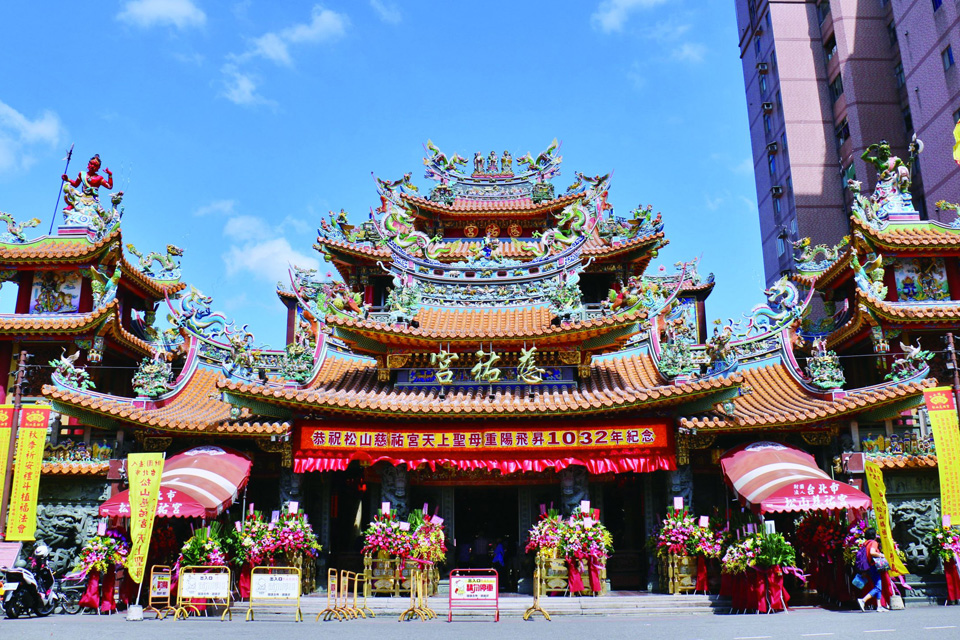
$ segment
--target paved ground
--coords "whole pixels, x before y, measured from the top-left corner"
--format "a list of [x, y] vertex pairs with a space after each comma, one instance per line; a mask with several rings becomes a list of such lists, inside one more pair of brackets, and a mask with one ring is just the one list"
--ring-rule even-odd
[[127, 622], [123, 616], [59, 615], [43, 619], [0, 620], [0, 638], [22, 640], [65, 638], [72, 640], [103, 640], [107, 638], [135, 637], [139, 640], [203, 639], [256, 640], [289, 640], [333, 636], [338, 640], [366, 639], [372, 637], [382, 640], [485, 639], [495, 634], [501, 638], [539, 640], [565, 638], [608, 640], [675, 640], [713, 639], [720, 640], [812, 639], [837, 640], [937, 639], [960, 638], [960, 607], [914, 606], [903, 611], [884, 613], [836, 612], [813, 608], [796, 608], [787, 613], [768, 615], [686, 615], [631, 617], [605, 616], [601, 617], [557, 616], [551, 623], [541, 619], [525, 622], [512, 612], [495, 624], [491, 618], [448, 622], [444, 620], [398, 623], [395, 617], [380, 616], [370, 620], [316, 623], [311, 615], [304, 623], [292, 623], [290, 614], [261, 614], [255, 622], [244, 622], [242, 609], [238, 609], [232, 622], [220, 622], [218, 618], [194, 618], [184, 621], [165, 620], [159, 621]]

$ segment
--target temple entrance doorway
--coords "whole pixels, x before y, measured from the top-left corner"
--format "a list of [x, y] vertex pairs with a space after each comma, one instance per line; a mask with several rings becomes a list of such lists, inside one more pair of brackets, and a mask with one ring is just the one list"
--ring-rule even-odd
[[501, 587], [509, 588], [511, 571], [516, 565], [522, 549], [518, 548], [522, 541], [518, 541], [519, 520], [518, 515], [518, 486], [483, 486], [479, 487], [458, 487], [454, 488], [455, 512], [455, 547], [452, 551], [452, 565], [458, 568], [496, 568], [501, 575]]

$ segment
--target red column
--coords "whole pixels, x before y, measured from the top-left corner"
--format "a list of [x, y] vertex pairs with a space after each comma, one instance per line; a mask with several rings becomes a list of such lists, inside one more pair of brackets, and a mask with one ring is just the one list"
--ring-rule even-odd
[[944, 259], [950, 293], [950, 300], [960, 300], [960, 275], [957, 271], [960, 267], [960, 258], [954, 257], [948, 257]]
[[11, 381], [10, 374], [12, 362], [12, 355], [13, 341], [4, 341], [0, 343], [0, 403], [5, 403], [7, 386]]
[[15, 313], [21, 314], [25, 314], [29, 313], [29, 306], [34, 278], [34, 272], [25, 272], [20, 275], [18, 294], [16, 305]]
[[374, 305], [374, 289], [373, 285], [366, 285], [364, 288], [364, 305]]

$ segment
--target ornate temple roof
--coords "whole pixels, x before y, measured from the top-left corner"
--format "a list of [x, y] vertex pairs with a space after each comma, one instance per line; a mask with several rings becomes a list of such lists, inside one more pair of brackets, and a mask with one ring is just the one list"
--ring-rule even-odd
[[0, 242], [0, 262], [10, 265], [33, 264], [76, 264], [89, 262], [109, 248], [120, 239], [120, 228], [118, 227], [99, 239], [92, 242], [87, 236], [44, 236], [37, 239], [20, 243]]
[[108, 318], [116, 315], [118, 308], [118, 301], [113, 301], [108, 304], [87, 313], [53, 314], [28, 314], [0, 315], [0, 334], [27, 335], [60, 334], [79, 334], [87, 332], [99, 326]]
[[582, 193], [571, 193], [547, 200], [535, 201], [530, 197], [510, 197], [499, 199], [480, 199], [464, 197], [457, 197], [449, 204], [410, 194], [402, 194], [403, 200], [419, 209], [444, 214], [450, 217], [475, 218], [488, 218], [492, 216], [509, 216], [518, 218], [539, 216], [561, 208], [582, 198]]
[[866, 412], [881, 413], [884, 407], [889, 407], [888, 417], [894, 417], [905, 409], [922, 404], [922, 389], [936, 385], [934, 380], [917, 380], [899, 383], [887, 383], [876, 387], [837, 393], [814, 393], [799, 382], [783, 363], [779, 362], [743, 371], [743, 387], [751, 391], [732, 400], [733, 406], [727, 411], [715, 411], [699, 416], [680, 417], [680, 427], [701, 430], [735, 431], [761, 427], [801, 427]]
[[178, 393], [162, 405], [151, 408], [143, 403], [129, 399], [48, 385], [43, 388], [43, 394], [52, 402], [54, 409], [64, 414], [90, 419], [90, 414], [104, 418], [98, 421], [101, 425], [105, 421], [147, 427], [165, 432], [200, 433], [210, 433], [225, 436], [247, 436], [280, 435], [287, 433], [290, 427], [290, 423], [271, 420], [260, 421], [245, 409], [238, 418], [231, 418], [231, 406], [221, 401], [216, 383], [221, 374], [217, 371], [201, 367], [196, 370]]
[[[327, 316], [327, 324], [335, 329], [344, 329], [349, 331], [337, 331], [336, 335], [348, 342], [361, 343], [357, 336], [365, 336], [373, 340], [412, 348], [429, 349], [439, 342], [458, 342], [495, 341], [499, 343], [534, 341], [539, 346], [568, 343], [572, 340], [578, 343], [607, 334], [614, 330], [636, 324], [647, 316], [644, 311], [634, 311], [626, 314], [596, 317], [589, 320], [558, 324], [552, 324], [555, 313], [545, 306], [514, 309], [480, 309], [476, 310], [421, 308], [408, 326], [339, 316]], [[636, 332], [635, 329], [627, 333], [618, 334], [608, 346], [624, 341]], [[359, 351], [369, 351], [359, 346]]]
[[594, 361], [589, 379], [582, 380], [578, 388], [544, 388], [532, 393], [504, 384], [478, 387], [448, 389], [442, 399], [436, 388], [400, 388], [378, 379], [376, 365], [373, 361], [331, 355], [324, 363], [312, 387], [307, 389], [294, 389], [223, 379], [218, 384], [219, 388], [246, 401], [255, 400], [288, 409], [372, 417], [481, 417], [490, 416], [517, 417], [598, 413], [639, 408], [664, 409], [715, 394], [719, 391], [736, 387], [740, 380], [739, 375], [701, 380], [675, 385], [661, 376], [650, 357], [636, 351]]

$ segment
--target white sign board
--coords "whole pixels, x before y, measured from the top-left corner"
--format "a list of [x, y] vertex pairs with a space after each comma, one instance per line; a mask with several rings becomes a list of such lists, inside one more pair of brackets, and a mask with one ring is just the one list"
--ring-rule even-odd
[[255, 574], [251, 575], [250, 596], [251, 600], [256, 599], [297, 599], [300, 594], [300, 582], [299, 575], [295, 573], [283, 574]]
[[451, 600], [488, 601], [496, 601], [498, 596], [498, 579], [495, 575], [485, 576], [451, 576], [450, 583]]
[[150, 596], [154, 598], [167, 598], [170, 596], [171, 576], [169, 573], [156, 573], [151, 576]]
[[226, 599], [230, 594], [229, 573], [225, 572], [211, 573], [191, 573], [187, 572], [180, 575], [180, 597], [185, 598], [218, 599]]

